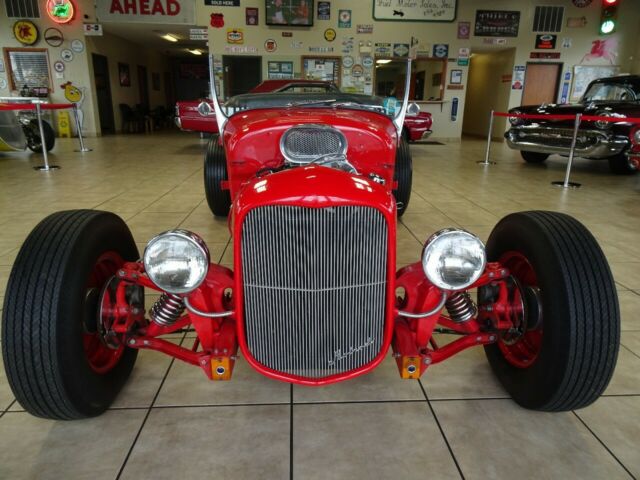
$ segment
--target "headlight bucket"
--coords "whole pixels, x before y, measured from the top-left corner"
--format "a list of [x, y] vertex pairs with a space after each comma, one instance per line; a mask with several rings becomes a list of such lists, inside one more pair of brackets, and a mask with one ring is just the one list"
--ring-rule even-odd
[[465, 230], [448, 228], [436, 232], [426, 241], [422, 256], [422, 266], [425, 274], [431, 283], [443, 290], [461, 290], [467, 288], [477, 281], [484, 271], [486, 264], [486, 255], [484, 243], [476, 236]]
[[210, 260], [209, 250], [203, 240], [196, 234], [187, 230], [178, 229], [164, 232], [155, 237], [147, 244], [143, 257], [143, 261], [146, 273], [154, 284], [166, 292], [174, 294], [186, 294], [196, 289], [205, 279], [208, 271]]
[[[524, 119], [523, 119], [519, 117], [511, 117], [511, 116], [507, 118], [509, 122], [512, 126], [516, 126], [520, 125], [524, 123]], [[519, 115], [523, 113], [518, 110], [514, 110], [508, 113]]]
[[[612, 123], [605, 121], [596, 120], [594, 123], [595, 126], [600, 129], [606, 129], [610, 127]], [[605, 111], [599, 111], [594, 115], [599, 116], [605, 117], [609, 117], [613, 116], [609, 112]]]

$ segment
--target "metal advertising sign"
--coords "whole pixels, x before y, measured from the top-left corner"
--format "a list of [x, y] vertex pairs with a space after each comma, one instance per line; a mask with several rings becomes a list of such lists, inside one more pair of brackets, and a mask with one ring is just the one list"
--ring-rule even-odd
[[[149, 23], [185, 24], [192, 25], [196, 23], [195, 18], [195, 2], [187, 0], [102, 0], [96, 2], [96, 15], [100, 22]], [[239, 0], [230, 0], [235, 1], [239, 4]]]

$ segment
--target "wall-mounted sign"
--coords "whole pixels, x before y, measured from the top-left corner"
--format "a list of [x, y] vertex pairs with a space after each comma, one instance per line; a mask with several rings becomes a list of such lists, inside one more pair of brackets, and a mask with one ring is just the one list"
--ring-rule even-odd
[[592, 0], [572, 0], [573, 5], [579, 8], [583, 8], [589, 6], [592, 2]]
[[270, 53], [275, 52], [277, 49], [277, 42], [273, 39], [270, 39], [266, 40], [264, 45], [265, 51], [269, 52]]
[[83, 52], [85, 47], [83, 42], [82, 41], [78, 39], [74, 39], [71, 43], [71, 47], [72, 51], [76, 53], [80, 53]]
[[354, 58], [351, 56], [344, 56], [342, 60], [342, 64], [345, 69], [350, 69], [354, 64]]
[[419, 1], [404, 1], [374, 0], [373, 9], [373, 19], [380, 21], [415, 21], [438, 22], [452, 22], [456, 19], [457, 0]]
[[374, 64], [374, 60], [372, 56], [367, 55], [362, 57], [361, 62], [364, 68], [369, 69], [371, 69], [372, 68]]
[[393, 55], [399, 57], [407, 57], [409, 53], [410, 48], [410, 44], [400, 43], [398, 44], [394, 44], [393, 49]]
[[374, 25], [372, 24], [358, 24], [356, 28], [358, 34], [371, 34], [373, 33]]
[[227, 43], [232, 44], [243, 44], [244, 42], [244, 35], [243, 30], [238, 28], [239, 29], [228, 29], [227, 31], [226, 40], [227, 38]]
[[257, 8], [246, 8], [245, 13], [246, 21], [246, 25], [253, 26], [257, 26], [259, 23], [259, 9]]
[[223, 28], [225, 24], [224, 18], [224, 14], [220, 13], [211, 13], [210, 16], [210, 26], [213, 28]]
[[63, 49], [60, 53], [62, 60], [64, 60], [66, 62], [70, 62], [73, 60], [74, 56], [73, 51], [69, 49]]
[[556, 48], [557, 35], [547, 34], [540, 34], [536, 36], [535, 49], [551, 50]]
[[47, 0], [46, 5], [46, 11], [51, 20], [52, 20], [56, 23], [63, 24], [69, 23], [73, 19], [75, 12], [75, 8], [73, 2], [70, 0]]
[[352, 11], [350, 10], [342, 9], [340, 10], [339, 11], [339, 16], [338, 27], [341, 28], [351, 28], [352, 20]]
[[433, 57], [438, 58], [447, 58], [448, 56], [449, 45], [447, 44], [434, 44], [433, 49]]
[[519, 28], [520, 12], [516, 11], [478, 10], [476, 12], [474, 35], [477, 36], [503, 37], [517, 37]]
[[375, 46], [375, 56], [380, 57], [390, 57], [393, 55], [393, 51], [392, 44], [390, 43], [376, 43]]
[[559, 59], [561, 55], [560, 52], [531, 52], [530, 54], [530, 58], [533, 59]]
[[238, 45], [230, 46], [228, 45], [224, 47], [224, 53], [241, 54], [253, 54], [258, 53], [258, 48], [254, 46], [236, 46]]
[[320, 20], [330, 20], [331, 12], [331, 5], [330, 1], [319, 1], [317, 5], [317, 19]]
[[463, 47], [459, 48], [458, 53], [457, 64], [460, 66], [467, 66], [469, 63], [470, 52], [470, 48], [466, 47]]
[[53, 47], [58, 47], [63, 44], [64, 38], [62, 32], [56, 28], [47, 28], [44, 33], [43, 36], [47, 44]]
[[13, 32], [15, 37], [21, 44], [26, 45], [34, 45], [38, 41], [39, 37], [39, 33], [37, 28], [35, 24], [28, 20], [20, 20], [15, 22], [13, 26]]
[[204, 4], [208, 6], [229, 7], [239, 7], [240, 5], [240, 0], [204, 0]]
[[512, 90], [523, 90], [524, 82], [525, 77], [526, 67], [522, 65], [515, 65], [512, 76]]
[[357, 64], [352, 67], [351, 72], [351, 76], [355, 78], [363, 77], [364, 73], [364, 69], [362, 65]]
[[101, 0], [95, 2], [96, 12], [96, 17], [103, 23], [111, 22], [124, 23], [152, 23], [183, 24], [192, 25], [196, 24], [195, 17], [195, 1], [186, 0]]
[[462, 77], [463, 73], [462, 70], [456, 69], [450, 71], [450, 84], [461, 84], [462, 82]]
[[0, 78], [0, 90], [3, 90], [7, 88], [7, 83], [5, 78]]
[[58, 60], [53, 63], [53, 67], [56, 72], [63, 72], [65, 69], [65, 63], [61, 61]]
[[208, 33], [207, 28], [191, 28], [189, 31], [189, 39], [192, 40], [196, 41], [203, 40], [207, 40], [208, 38]]
[[84, 35], [87, 36], [102, 36], [103, 34], [102, 24], [93, 23], [87, 23], [83, 24]]
[[294, 78], [293, 66], [293, 62], [289, 61], [268, 61], [268, 79], [290, 79]]
[[[315, 53], [331, 53], [334, 51], [334, 47], [314, 46], [310, 46], [308, 51]], [[299, 43], [302, 45], [302, 42]]]
[[324, 31], [324, 36], [325, 40], [329, 42], [333, 42], [335, 39], [337, 34], [335, 29], [331, 28], [329, 28]]
[[584, 17], [568, 17], [566, 26], [569, 28], [581, 28], [585, 27], [587, 23], [587, 19], [583, 16]]
[[457, 34], [457, 38], [460, 39], [468, 39], [470, 38], [470, 34], [471, 26], [470, 22], [458, 22]]
[[293, 37], [293, 32], [285, 31], [283, 31], [281, 35], [283, 36], [281, 37], [289, 38]]

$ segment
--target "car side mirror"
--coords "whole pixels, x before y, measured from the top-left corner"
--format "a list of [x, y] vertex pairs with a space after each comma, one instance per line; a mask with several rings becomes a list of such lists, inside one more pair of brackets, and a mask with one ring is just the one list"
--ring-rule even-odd
[[417, 103], [411, 103], [410, 105], [409, 103], [407, 110], [407, 114], [414, 116], [419, 114], [421, 110], [420, 107]]
[[207, 101], [203, 101], [198, 105], [197, 110], [198, 112], [201, 116], [206, 117], [215, 115], [215, 111]]

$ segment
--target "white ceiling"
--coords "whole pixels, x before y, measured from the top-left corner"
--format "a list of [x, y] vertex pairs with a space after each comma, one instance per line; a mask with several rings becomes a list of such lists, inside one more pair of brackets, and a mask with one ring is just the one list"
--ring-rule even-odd
[[[189, 40], [189, 30], [196, 27], [182, 25], [134, 24], [130, 23], [126, 24], [112, 24], [104, 23], [103, 26], [105, 32], [125, 39], [129, 41], [146, 47], [152, 49], [169, 56], [182, 56], [198, 58], [187, 51], [187, 48], [192, 49], [202, 49], [206, 55], [207, 48], [206, 41], [195, 41]], [[171, 42], [161, 38], [161, 35], [169, 33], [179, 38], [179, 42]]]

